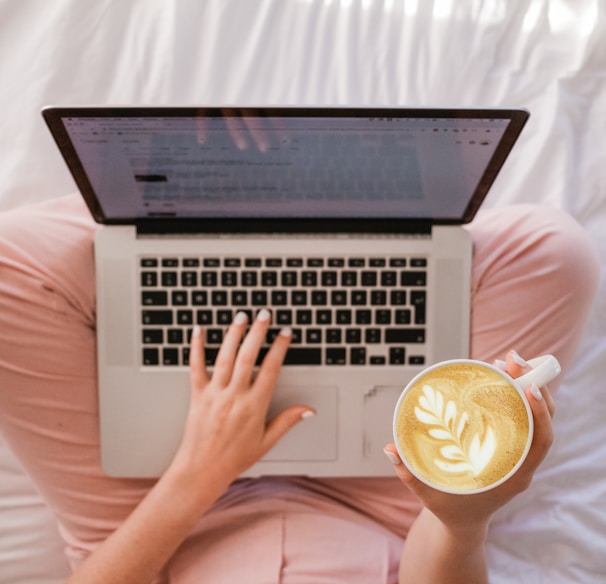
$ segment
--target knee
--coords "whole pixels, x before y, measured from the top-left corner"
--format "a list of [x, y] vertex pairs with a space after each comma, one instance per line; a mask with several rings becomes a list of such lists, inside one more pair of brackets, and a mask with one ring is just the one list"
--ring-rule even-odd
[[581, 295], [589, 303], [596, 293], [600, 277], [600, 261], [596, 244], [578, 222], [569, 214], [559, 209], [537, 205], [520, 205], [517, 210], [519, 214], [517, 227], [520, 232], [519, 236], [527, 241], [525, 246], [534, 256], [537, 275], [544, 271], [549, 271], [555, 279], [554, 285], [561, 286], [561, 291], [568, 290], [572, 293]]
[[591, 302], [599, 284], [600, 264], [596, 246], [588, 234], [573, 217], [559, 209], [533, 204], [526, 204], [492, 209], [479, 214], [477, 222], [472, 223], [470, 228], [477, 254], [478, 278], [491, 274], [506, 279], [510, 277], [529, 285], [542, 283], [563, 296], [576, 296], [576, 300], [585, 304]]

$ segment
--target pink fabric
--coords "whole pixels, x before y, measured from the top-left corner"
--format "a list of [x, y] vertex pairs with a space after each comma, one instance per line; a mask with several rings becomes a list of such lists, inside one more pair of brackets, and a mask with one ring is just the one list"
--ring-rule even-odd
[[[70, 560], [75, 565], [120, 524], [150, 487], [151, 481], [107, 478], [100, 469], [96, 393], [94, 272], [92, 242], [95, 227], [79, 196], [74, 195], [0, 214], [0, 429], [57, 516]], [[420, 506], [396, 479], [315, 479], [295, 477], [240, 480], [234, 484], [209, 512], [173, 558], [161, 580], [183, 584], [206, 582], [281, 582], [285, 584], [347, 582], [395, 582], [401, 547]], [[511, 347], [527, 357], [553, 352], [566, 369], [577, 346], [598, 280], [598, 258], [583, 232], [571, 218], [559, 211], [527, 205], [481, 212], [470, 228], [474, 243], [472, 334], [472, 357], [488, 361], [503, 357]]]

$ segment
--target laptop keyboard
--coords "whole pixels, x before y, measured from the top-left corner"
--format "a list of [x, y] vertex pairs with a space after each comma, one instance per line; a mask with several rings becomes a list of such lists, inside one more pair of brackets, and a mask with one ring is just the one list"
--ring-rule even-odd
[[262, 307], [272, 312], [272, 321], [259, 362], [282, 327], [291, 326], [294, 335], [284, 365], [327, 366], [388, 366], [425, 363], [427, 258], [419, 257], [279, 257], [140, 257], [140, 299], [142, 363], [146, 367], [176, 367], [189, 365], [189, 343], [194, 324], [205, 328], [206, 363], [213, 364], [226, 329], [237, 311], [247, 312], [250, 321]]

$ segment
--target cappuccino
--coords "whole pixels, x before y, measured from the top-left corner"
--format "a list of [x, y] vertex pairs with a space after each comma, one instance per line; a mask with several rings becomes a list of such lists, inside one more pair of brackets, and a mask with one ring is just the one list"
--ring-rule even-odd
[[457, 493], [486, 490], [503, 481], [516, 470], [526, 456], [532, 436], [532, 415], [525, 397], [509, 376], [492, 367], [473, 361], [453, 361], [431, 368], [413, 380], [400, 399], [394, 416], [394, 432], [398, 449], [403, 460], [413, 473], [429, 484], [439, 489]]

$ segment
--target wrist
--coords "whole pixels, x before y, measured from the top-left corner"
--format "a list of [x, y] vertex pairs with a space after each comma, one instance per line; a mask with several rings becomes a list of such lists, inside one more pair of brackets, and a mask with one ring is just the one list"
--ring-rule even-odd
[[445, 521], [439, 518], [428, 509], [424, 507], [423, 512], [430, 516], [429, 522], [433, 524], [433, 529], [440, 532], [445, 541], [448, 541], [450, 546], [457, 549], [462, 553], [467, 553], [475, 549], [482, 548], [486, 542], [488, 531], [489, 521], [485, 520], [471, 519], [467, 521]]

